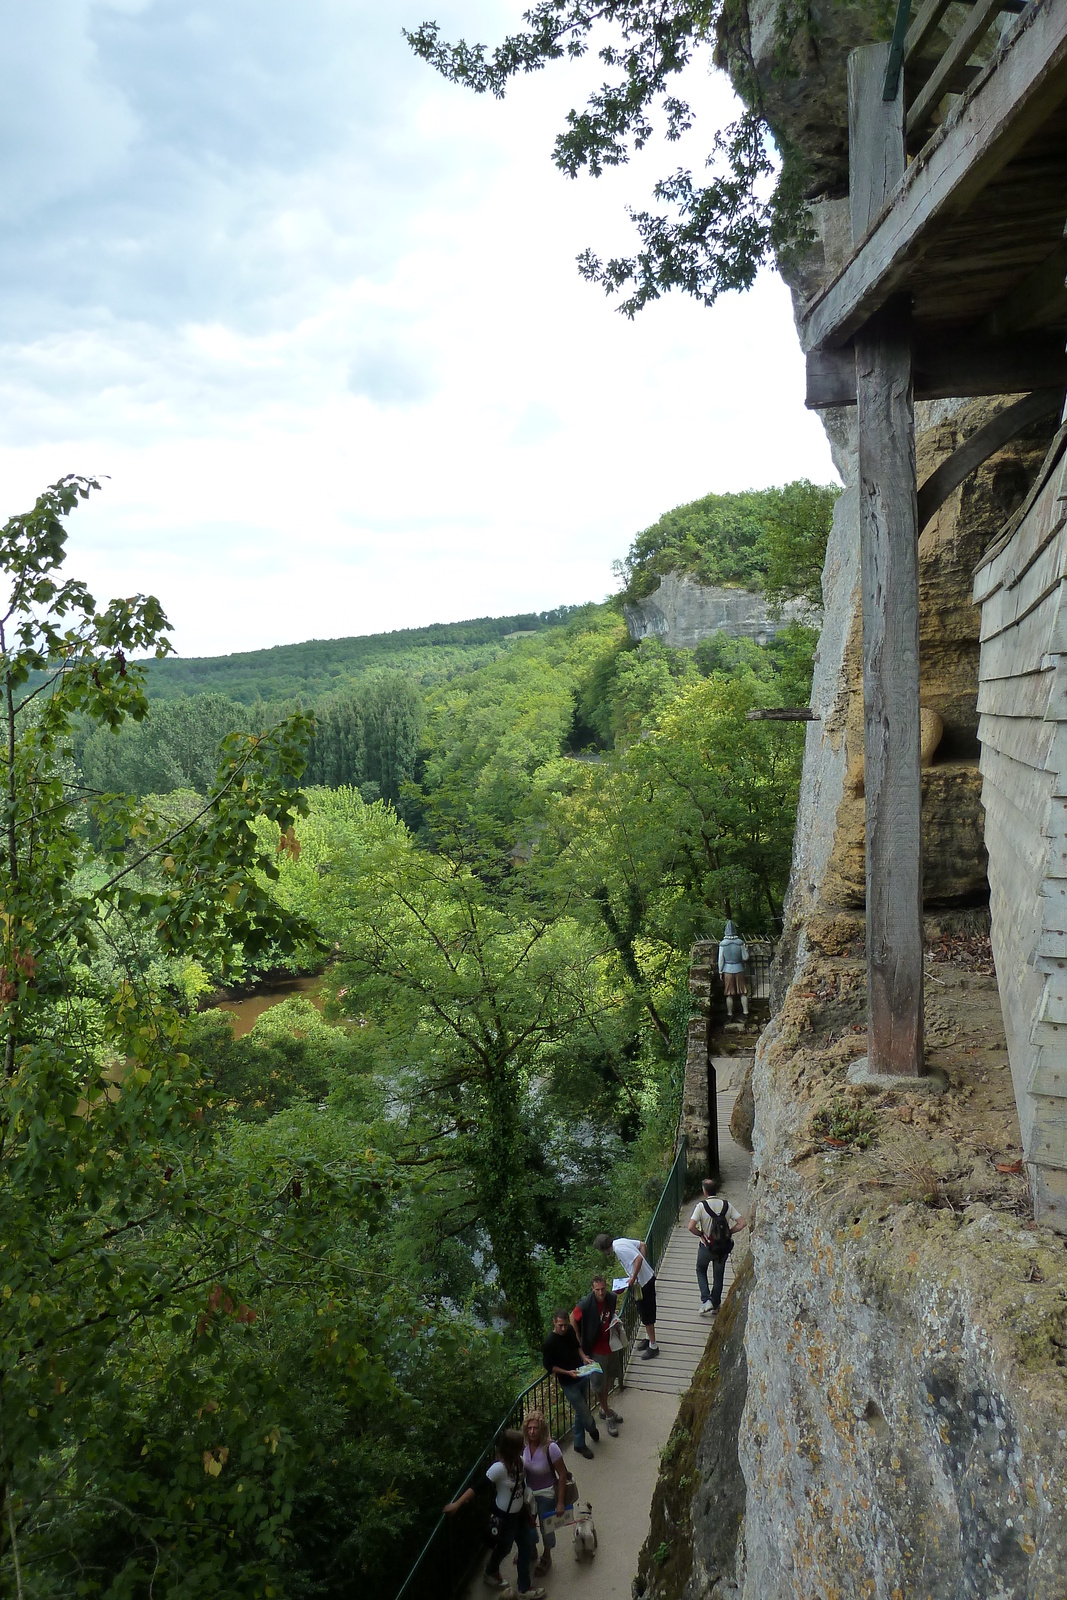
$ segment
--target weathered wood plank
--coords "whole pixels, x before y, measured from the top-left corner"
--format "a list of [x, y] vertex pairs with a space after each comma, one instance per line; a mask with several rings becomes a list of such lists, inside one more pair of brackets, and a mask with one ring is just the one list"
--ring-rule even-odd
[[1036, 497], [1026, 516], [992, 558], [977, 570], [973, 594], [974, 602], [981, 604], [1000, 587], [1013, 588], [1050, 542], [1056, 539], [1067, 521], [1057, 495], [1058, 478], [1054, 477]]
[[921, 843], [921, 780], [919, 754], [918, 534], [916, 516], [914, 428], [906, 315], [880, 317], [856, 339], [857, 360], [864, 678], [868, 1001], [868, 1056], [872, 1071], [914, 1075], [923, 1071]]
[[890, 48], [889, 44], [876, 44], [851, 51], [847, 62], [849, 134], [849, 208], [853, 247], [857, 246], [904, 176], [905, 164], [903, 95], [899, 90], [894, 100], [885, 101], [882, 96]]
[[[1036, 1050], [1036, 1061], [1039, 1065], [1043, 1059], [1062, 1062], [1064, 1092], [1067, 1096], [1067, 961], [1044, 962], [1045, 981], [1038, 1013], [1038, 1023], [1034, 1030], [1032, 1042]], [[1046, 1039], [1051, 1033], [1052, 1039], [1051, 1049], [1046, 1049]], [[1050, 1088], [1038, 1092], [1057, 1092]]]
[[[856, 340], [863, 653], [868, 1013], [868, 1059], [872, 1071], [915, 1076], [923, 1072], [923, 961], [921, 844], [921, 776], [919, 760], [919, 597], [914, 416], [910, 327], [906, 308], [889, 308], [862, 330]], [[855, 244], [901, 181], [904, 172], [903, 95], [899, 83], [894, 101], [881, 98], [890, 46], [882, 43], [854, 51], [849, 55], [850, 220]]]
[[932, 117], [940, 100], [960, 85], [960, 73], [965, 70], [967, 61], [999, 13], [1002, 0], [977, 0], [967, 18], [957, 32], [909, 110], [907, 116], [906, 129], [909, 138], [923, 129]]
[[1010, 676], [1016, 671], [1021, 674], [1043, 670], [1046, 656], [1054, 651], [1053, 642], [1057, 609], [1063, 589], [1062, 582], [1027, 615], [1017, 622], [1014, 627], [983, 643], [979, 664], [979, 681]]
[[1001, 586], [982, 606], [980, 639], [983, 644], [1019, 626], [1059, 589], [1065, 579], [1062, 546], [1051, 538], [1015, 584]]
[[1050, 670], [1020, 676], [987, 680], [979, 684], [977, 710], [982, 714], [1043, 719], [1048, 712], [1055, 674]]
[[933, 231], [952, 217], [959, 216], [1067, 96], [1067, 8], [1058, 0], [1035, 0], [1015, 28], [1009, 47], [998, 53], [943, 128], [904, 175], [897, 191], [876, 218], [863, 243], [831, 283], [813, 300], [800, 325], [804, 349], [844, 344], [903, 285], [913, 254], [928, 246]]
[[980, 720], [980, 737], [983, 748], [1011, 758], [1022, 767], [1044, 772], [1051, 766], [1049, 759], [1055, 747], [1058, 724], [1033, 719], [1015, 718], [986, 714]]
[[[1020, 824], [1028, 829], [1043, 830], [1050, 811], [1052, 782], [1050, 774], [1021, 764], [989, 746], [984, 746], [980, 763], [983, 779], [1018, 811]], [[983, 804], [986, 790], [983, 786]]]
[[[987, 340], [959, 345], [922, 345], [914, 376], [915, 400], [1024, 393], [1067, 385], [1067, 360], [1062, 341], [1054, 332]], [[837, 348], [819, 348], [806, 352], [806, 408], [823, 409], [832, 406], [852, 406], [855, 402], [854, 358], [851, 343]]]
[[905, 42], [905, 62], [910, 63], [923, 53], [948, 8], [950, 0], [925, 0], [908, 31]]

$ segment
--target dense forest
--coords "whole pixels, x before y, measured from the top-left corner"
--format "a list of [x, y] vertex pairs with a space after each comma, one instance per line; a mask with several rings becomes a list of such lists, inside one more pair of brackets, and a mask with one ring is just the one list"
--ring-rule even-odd
[[[156, 601], [135, 596], [99, 611], [83, 586], [62, 576], [66, 515], [96, 486], [66, 479], [1, 531], [0, 558], [11, 597], [0, 640], [5, 710], [0, 1000], [5, 1056], [0, 1128], [0, 1417], [0, 1584], [24, 1596], [331, 1596], [394, 1593], [443, 1498], [528, 1373], [550, 1311], [587, 1281], [593, 1235], [641, 1226], [659, 1194], [677, 1120], [686, 1022], [688, 944], [733, 916], [749, 936], [777, 931], [787, 879], [804, 733], [795, 723], [747, 719], [750, 709], [805, 703], [816, 634], [795, 625], [765, 648], [716, 634], [693, 652], [631, 641], [615, 604], [583, 606], [492, 644], [488, 654], [427, 678], [396, 661], [318, 698], [202, 694], [150, 701], [146, 655], [167, 668], [166, 620]], [[210, 995], [279, 970], [321, 974], [321, 1010], [304, 998], [275, 1005], [240, 1039]]]
[[493, 658], [510, 639], [561, 625], [577, 608], [563, 605], [550, 611], [471, 620], [341, 639], [315, 640], [224, 656], [184, 659], [173, 655], [147, 661], [146, 689], [150, 699], [164, 699], [209, 692], [249, 705], [262, 701], [274, 702], [338, 692], [366, 673], [385, 672], [409, 674], [427, 685]]

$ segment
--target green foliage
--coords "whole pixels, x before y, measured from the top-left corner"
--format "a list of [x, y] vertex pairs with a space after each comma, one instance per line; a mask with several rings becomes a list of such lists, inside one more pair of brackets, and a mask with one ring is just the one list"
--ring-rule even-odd
[[87, 788], [97, 792], [117, 791], [138, 796], [184, 789], [206, 794], [215, 776], [219, 746], [228, 735], [240, 729], [251, 731], [257, 725], [246, 709], [218, 693], [207, 693], [155, 705], [141, 721], [127, 721], [117, 728], [83, 726], [74, 746]]
[[422, 697], [412, 681], [396, 673], [371, 679], [354, 690], [318, 708], [305, 777], [308, 783], [332, 788], [353, 785], [361, 788], [370, 799], [381, 798], [399, 806], [404, 786], [414, 779], [425, 717]]
[[[490, 53], [481, 45], [443, 43], [437, 23], [426, 23], [406, 36], [415, 51], [451, 81], [502, 97], [514, 76], [542, 69], [549, 61], [583, 56], [602, 24], [606, 33], [598, 56], [616, 76], [591, 94], [585, 108], [568, 112], [566, 130], [556, 138], [555, 164], [570, 177], [622, 164], [653, 137], [655, 113], [662, 118], [664, 138], [673, 143], [692, 126], [692, 110], [677, 94], [672, 80], [696, 58], [722, 62], [715, 45], [737, 31], [739, 9], [734, 0], [679, 0], [652, 8], [643, 0], [617, 0], [607, 8], [593, 0], [540, 0], [523, 15], [527, 26]], [[636, 255], [603, 262], [589, 249], [578, 259], [582, 274], [610, 291], [629, 290], [620, 307], [629, 317], [671, 288], [680, 287], [709, 306], [724, 289], [749, 287], [759, 267], [786, 247], [808, 237], [799, 164], [778, 132], [776, 151], [744, 45], [738, 52], [737, 86], [749, 106], [733, 124], [710, 135], [706, 182], [681, 168], [657, 181], [652, 196], [672, 210], [631, 213], [641, 243]], [[780, 151], [787, 155], [773, 185]]]
[[766, 592], [774, 604], [801, 596], [821, 606], [821, 575], [832, 514], [839, 489], [798, 480], [781, 487], [705, 497], [672, 510], [634, 538], [626, 561], [616, 568], [625, 581], [624, 599], [637, 600], [655, 591], [662, 575], [674, 571], [688, 573], [704, 585], [732, 585]]
[[854, 1105], [842, 1096], [838, 1096], [827, 1105], [818, 1109], [812, 1121], [812, 1131], [815, 1138], [827, 1139], [850, 1145], [861, 1150], [869, 1147], [876, 1129], [876, 1119], [870, 1108]]
[[[299, 716], [259, 737], [228, 739], [219, 772], [196, 816], [178, 824], [118, 796], [97, 797], [89, 804], [99, 842], [91, 870], [77, 822], [85, 802], [71, 779], [70, 744], [76, 717], [110, 728], [145, 716], [144, 673], [128, 659], [134, 651], [166, 652], [165, 619], [156, 599], [134, 595], [98, 611], [84, 584], [60, 578], [66, 537], [62, 519], [96, 485], [66, 478], [0, 531], [0, 557], [8, 598], [0, 623], [0, 795], [0, 1030], [3, 1040], [0, 1089], [0, 1402], [0, 1503], [5, 1566], [19, 1540], [28, 1569], [66, 1574], [87, 1593], [104, 1591], [103, 1566], [132, 1585], [153, 1559], [172, 1593], [201, 1591], [209, 1572], [235, 1593], [252, 1593], [276, 1557], [285, 1497], [254, 1436], [261, 1422], [254, 1395], [242, 1400], [233, 1449], [249, 1479], [246, 1501], [221, 1491], [200, 1518], [185, 1518], [181, 1462], [159, 1483], [148, 1468], [131, 1476], [129, 1446], [153, 1453], [133, 1417], [121, 1360], [143, 1332], [161, 1348], [194, 1322], [203, 1287], [240, 1254], [241, 1229], [197, 1157], [197, 1086], [181, 1044], [182, 1017], [138, 963], [101, 982], [93, 957], [131, 922], [153, 927], [159, 946], [178, 960], [202, 953], [225, 964], [239, 951], [294, 939], [301, 927], [261, 886], [278, 875], [275, 861], [260, 851], [251, 823], [262, 815], [287, 832], [300, 809], [294, 786], [308, 727]], [[68, 1541], [70, 1495], [85, 1508], [118, 1499], [138, 1536], [97, 1559], [90, 1528]], [[166, 1371], [191, 1398], [213, 1362], [181, 1343]]]

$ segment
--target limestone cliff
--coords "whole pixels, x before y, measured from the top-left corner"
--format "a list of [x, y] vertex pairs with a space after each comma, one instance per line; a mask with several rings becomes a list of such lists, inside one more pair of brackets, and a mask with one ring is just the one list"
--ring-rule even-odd
[[802, 601], [787, 601], [778, 613], [773, 611], [763, 595], [740, 588], [702, 585], [687, 573], [665, 573], [654, 593], [623, 605], [623, 611], [631, 637], [635, 640], [653, 636], [672, 648], [692, 648], [716, 632], [753, 639], [762, 644], [795, 621], [812, 621], [812, 608]]
[[[688, 1415], [708, 1418], [692, 1453], [695, 1485], [666, 1472], [636, 1592], [648, 1597], [843, 1600], [1063, 1600], [1067, 1562], [1067, 1265], [1061, 1237], [1035, 1225], [1024, 1175], [1015, 1170], [1021, 1147], [983, 902], [987, 896], [976, 733], [979, 618], [971, 602], [972, 569], [1036, 471], [1048, 433], [1039, 429], [995, 456], [944, 505], [921, 535], [921, 701], [943, 719], [945, 733], [923, 780], [924, 892], [927, 909], [926, 1053], [939, 1075], [933, 1091], [873, 1094], [848, 1083], [848, 1066], [865, 1048], [863, 796], [858, 517], [853, 416], [845, 410], [823, 415], [845, 490], [838, 502], [824, 572], [824, 623], [816, 664], [793, 867], [772, 1021], [759, 1042], [752, 1079], [757, 1192], [750, 1291], [745, 1306], [746, 1399], [735, 1454], [744, 1489], [744, 1520], [725, 1560], [719, 1526], [705, 1512], [737, 1477], [710, 1430], [729, 1426], [718, 1398], [723, 1359], [700, 1372]], [[754, 63], [770, 121], [805, 154], [817, 243], [787, 270], [794, 292], [806, 298], [835, 268], [847, 239], [844, 65], [848, 50], [883, 29], [881, 8], [826, 1], [802, 7], [752, 0], [732, 7], [724, 46]], [[918, 462], [920, 480], [1002, 400], [920, 407]], [[676, 1560], [660, 1548], [671, 1525], [687, 1550]]]

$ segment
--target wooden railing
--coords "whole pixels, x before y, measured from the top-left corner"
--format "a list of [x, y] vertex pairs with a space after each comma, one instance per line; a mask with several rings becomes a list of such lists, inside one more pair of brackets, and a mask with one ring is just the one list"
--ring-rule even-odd
[[1013, 19], [1033, 4], [1035, 0], [922, 0], [899, 0], [883, 94], [886, 100], [895, 99], [902, 70], [904, 77], [906, 143], [910, 154], [920, 150], [942, 118], [952, 98], [964, 91], [982, 69]]
[[[481, 1523], [476, 1515], [440, 1516], [423, 1548], [396, 1595], [396, 1600], [415, 1600], [415, 1596], [452, 1600], [470, 1579], [480, 1553], [485, 1554]], [[455, 1501], [468, 1488], [479, 1489], [495, 1452], [496, 1441], [506, 1428], [520, 1428], [529, 1409], [540, 1410], [548, 1421], [553, 1438], [563, 1440], [573, 1428], [573, 1410], [554, 1379], [546, 1374], [535, 1380], [518, 1395], [450, 1498]], [[678, 1138], [674, 1160], [645, 1236], [646, 1253], [654, 1267], [658, 1265], [684, 1198], [686, 1155], [684, 1139]], [[628, 1344], [622, 1358], [624, 1376], [638, 1320], [637, 1299], [626, 1294], [623, 1299], [620, 1314], [627, 1330]]]

